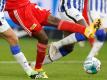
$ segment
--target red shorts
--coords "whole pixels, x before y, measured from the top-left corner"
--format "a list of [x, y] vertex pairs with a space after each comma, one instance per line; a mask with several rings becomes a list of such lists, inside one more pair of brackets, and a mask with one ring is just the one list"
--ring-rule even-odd
[[18, 9], [12, 10], [8, 10], [9, 15], [14, 22], [21, 25], [28, 33], [30, 35], [32, 35], [33, 30], [34, 31], [39, 32], [42, 28], [42, 26], [47, 24], [47, 21], [48, 17], [50, 14], [49, 10], [43, 9], [42, 9], [35, 4], [30, 3], [30, 4], [27, 5]]

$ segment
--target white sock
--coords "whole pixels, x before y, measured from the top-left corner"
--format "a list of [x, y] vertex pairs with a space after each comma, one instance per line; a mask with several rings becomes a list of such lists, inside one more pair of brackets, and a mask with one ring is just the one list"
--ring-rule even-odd
[[102, 47], [104, 42], [101, 42], [96, 40], [94, 43], [92, 48], [88, 56], [89, 59], [89, 57], [93, 57], [97, 54], [96, 53], [100, 52], [99, 51]]
[[43, 64], [47, 64], [52, 62], [52, 60], [48, 57], [50, 56], [46, 55], [44, 60], [43, 63]]
[[53, 57], [49, 57], [49, 55], [46, 55], [43, 63], [45, 64], [52, 63], [52, 62], [57, 60], [63, 57], [60, 52], [57, 52]]
[[70, 35], [54, 43], [57, 49], [65, 45], [71, 44], [77, 42], [75, 35], [75, 33], [74, 33]]
[[27, 74], [30, 75], [32, 70], [28, 63], [28, 62], [25, 57], [23, 53], [21, 52], [15, 55], [14, 56], [14, 57], [16, 60], [22, 67]]

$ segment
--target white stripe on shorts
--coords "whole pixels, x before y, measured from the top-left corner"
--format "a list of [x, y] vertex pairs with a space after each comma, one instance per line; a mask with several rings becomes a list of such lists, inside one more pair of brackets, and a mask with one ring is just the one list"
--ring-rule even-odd
[[14, 10], [13, 12], [15, 17], [20, 24], [29, 35], [31, 36], [32, 34], [25, 26], [23, 23], [23, 21], [21, 20], [19, 15], [18, 14], [17, 10]]

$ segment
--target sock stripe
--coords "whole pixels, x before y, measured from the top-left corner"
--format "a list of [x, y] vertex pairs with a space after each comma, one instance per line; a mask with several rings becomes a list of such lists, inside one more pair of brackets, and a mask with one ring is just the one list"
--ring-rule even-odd
[[37, 46], [39, 48], [43, 48], [41, 49], [45, 48], [44, 49], [48, 46], [47, 45], [40, 43], [38, 43]]
[[20, 52], [20, 48], [19, 45], [14, 45], [16, 46], [10, 46], [10, 49], [13, 55], [15, 55], [19, 53]]

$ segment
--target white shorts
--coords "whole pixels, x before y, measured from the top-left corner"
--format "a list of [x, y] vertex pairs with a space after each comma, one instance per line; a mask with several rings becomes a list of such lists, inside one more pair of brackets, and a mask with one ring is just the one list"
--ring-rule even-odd
[[107, 30], [107, 15], [105, 19], [104, 17], [102, 20], [102, 28], [106, 28]]
[[76, 22], [82, 19], [84, 19], [84, 16], [83, 18], [82, 13], [75, 8], [72, 7], [72, 8], [65, 10], [67, 11], [62, 12], [58, 12], [58, 16], [59, 15], [61, 19], [71, 21]]
[[90, 12], [91, 16], [90, 14], [92, 20], [94, 20], [98, 18], [100, 18], [102, 22], [102, 24], [101, 28], [107, 28], [107, 14], [94, 11], [92, 11]]
[[2, 12], [0, 12], [0, 33], [7, 31], [10, 27], [8, 23], [7, 22], [4, 17], [4, 13]]
[[107, 14], [100, 14], [100, 17], [102, 21], [102, 28], [106, 28], [107, 30]]

